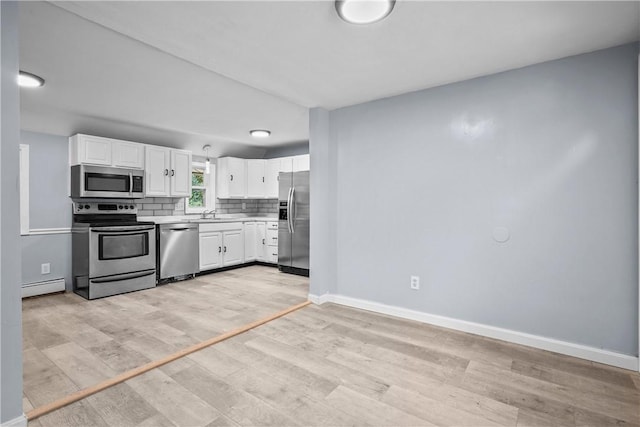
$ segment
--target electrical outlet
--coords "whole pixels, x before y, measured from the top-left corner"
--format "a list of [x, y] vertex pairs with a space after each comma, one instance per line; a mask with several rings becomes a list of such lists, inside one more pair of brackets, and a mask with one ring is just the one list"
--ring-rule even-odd
[[41, 266], [41, 273], [42, 275], [49, 274], [50, 272], [50, 263], [42, 263]]
[[410, 283], [411, 289], [415, 290], [419, 290], [420, 289], [420, 285], [419, 280], [420, 282], [419, 276], [411, 276], [410, 281]]

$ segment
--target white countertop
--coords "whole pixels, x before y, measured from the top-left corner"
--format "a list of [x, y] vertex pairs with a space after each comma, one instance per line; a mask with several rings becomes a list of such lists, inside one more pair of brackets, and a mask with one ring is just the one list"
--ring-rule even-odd
[[168, 216], [149, 216], [137, 217], [138, 221], [146, 221], [153, 222], [157, 224], [182, 223], [186, 222], [199, 223], [216, 223], [239, 222], [262, 221], [278, 221], [278, 218], [274, 216], [267, 217], [263, 216], [238, 216], [224, 215], [220, 214], [215, 219], [209, 218], [203, 219], [198, 215]]

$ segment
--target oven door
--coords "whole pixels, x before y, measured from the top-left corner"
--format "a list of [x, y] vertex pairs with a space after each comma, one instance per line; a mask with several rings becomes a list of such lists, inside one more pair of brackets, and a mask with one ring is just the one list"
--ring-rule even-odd
[[133, 226], [103, 226], [90, 228], [89, 273], [90, 278], [142, 271], [156, 268], [156, 250], [155, 225]]

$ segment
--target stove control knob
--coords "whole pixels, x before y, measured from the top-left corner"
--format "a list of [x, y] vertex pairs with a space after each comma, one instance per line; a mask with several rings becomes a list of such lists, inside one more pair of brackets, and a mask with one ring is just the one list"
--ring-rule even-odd
[[128, 209], [128, 206], [126, 205], [123, 207], [126, 209]]
[[120, 204], [118, 208], [120, 209], [123, 209], [123, 206], [121, 205]]
[[83, 209], [83, 205], [78, 205], [77, 208], [78, 210], [82, 210]]
[[90, 207], [87, 203], [86, 205], [84, 205], [85, 210], [86, 209], [90, 209]]
[[130, 209], [134, 209], [134, 206], [132, 205], [131, 204]]

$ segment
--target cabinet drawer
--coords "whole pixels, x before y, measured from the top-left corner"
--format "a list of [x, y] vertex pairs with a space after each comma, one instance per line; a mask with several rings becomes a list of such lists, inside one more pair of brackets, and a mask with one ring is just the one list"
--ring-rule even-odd
[[278, 255], [277, 251], [269, 251], [267, 255], [267, 262], [270, 262], [276, 264], [278, 263]]
[[267, 229], [266, 234], [266, 244], [269, 246], [273, 246], [277, 247], [278, 245], [278, 230]]
[[267, 229], [270, 230], [278, 230], [278, 223], [277, 221], [273, 222], [274, 221], [270, 221], [266, 223], [267, 225]]

